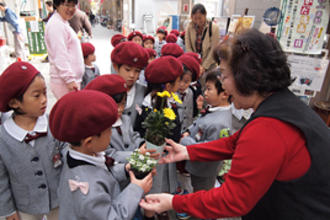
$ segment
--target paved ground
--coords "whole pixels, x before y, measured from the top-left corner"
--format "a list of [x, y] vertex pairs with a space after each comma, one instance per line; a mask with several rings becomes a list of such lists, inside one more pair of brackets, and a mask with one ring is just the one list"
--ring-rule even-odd
[[[96, 60], [95, 64], [100, 68], [101, 75], [102, 74], [110, 73], [110, 67], [111, 63], [110, 59], [110, 55], [113, 48], [110, 42], [111, 37], [118, 32], [107, 29], [100, 25], [96, 25], [93, 29], [93, 38], [89, 41], [95, 46]], [[42, 63], [41, 58], [37, 57], [31, 60], [31, 62], [37, 69], [41, 71], [42, 74], [45, 78], [48, 89], [48, 105], [47, 112], [50, 112], [51, 108], [55, 104], [56, 100], [49, 88], [49, 63]]]

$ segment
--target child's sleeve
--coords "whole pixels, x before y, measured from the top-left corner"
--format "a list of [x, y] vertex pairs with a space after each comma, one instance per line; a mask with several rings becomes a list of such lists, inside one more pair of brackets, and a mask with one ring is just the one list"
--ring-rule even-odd
[[120, 182], [127, 180], [127, 176], [125, 168], [126, 163], [118, 163], [120, 164], [116, 164], [110, 168], [111, 170], [111, 172], [117, 181]]
[[1, 155], [0, 157], [0, 216], [8, 216], [12, 214], [16, 211], [16, 209], [13, 198], [12, 199], [12, 194], [10, 186], [9, 176], [6, 168], [2, 160]]

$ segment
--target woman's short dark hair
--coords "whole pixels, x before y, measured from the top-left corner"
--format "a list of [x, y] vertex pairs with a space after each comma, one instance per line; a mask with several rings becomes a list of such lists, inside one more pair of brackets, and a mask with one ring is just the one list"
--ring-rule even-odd
[[197, 3], [199, 4], [195, 4], [192, 9], [191, 14], [192, 15], [197, 14], [195, 13], [200, 13], [204, 15], [208, 14], [207, 13], [205, 8], [204, 5]]
[[71, 2], [75, 4], [76, 6], [78, 4], [78, 0], [53, 0], [53, 4], [56, 8], [57, 7], [62, 4], [66, 2], [70, 3]]
[[206, 76], [205, 82], [212, 82], [215, 86], [215, 87], [217, 90], [217, 94], [219, 94], [225, 90], [222, 87], [222, 83], [220, 81], [220, 77], [221, 73], [219, 68], [216, 68], [211, 70], [210, 71], [206, 73], [205, 72]]
[[47, 1], [44, 3], [50, 7], [54, 6], [53, 5], [53, 2], [51, 1]]
[[287, 58], [278, 41], [272, 37], [262, 33], [255, 29], [249, 29], [236, 36], [221, 43], [217, 46], [213, 52], [214, 58], [221, 63], [221, 60], [225, 60], [229, 64], [235, 80], [235, 84], [239, 92], [243, 95], [249, 95], [255, 91], [262, 95], [267, 95], [268, 93], [275, 92], [288, 87], [295, 80], [292, 80], [289, 66], [287, 62]]

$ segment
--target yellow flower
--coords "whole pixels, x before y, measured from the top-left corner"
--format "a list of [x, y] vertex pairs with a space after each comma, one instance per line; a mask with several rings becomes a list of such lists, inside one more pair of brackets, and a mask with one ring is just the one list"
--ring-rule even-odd
[[170, 93], [168, 91], [164, 91], [162, 92], [157, 92], [157, 95], [160, 97], [171, 97]]
[[171, 108], [164, 108], [163, 111], [165, 117], [171, 120], [175, 120], [176, 116], [174, 112]]
[[155, 112], [157, 112], [157, 109], [152, 110]]
[[169, 125], [169, 122], [167, 121], [166, 120], [165, 125]]
[[177, 94], [176, 96], [176, 94], [172, 92], [172, 96], [174, 100], [180, 104], [182, 104], [182, 102], [178, 96]]

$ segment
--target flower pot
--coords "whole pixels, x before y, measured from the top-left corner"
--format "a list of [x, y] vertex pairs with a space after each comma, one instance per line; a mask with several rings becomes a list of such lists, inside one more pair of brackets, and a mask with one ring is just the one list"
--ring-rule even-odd
[[131, 168], [131, 170], [134, 174], [136, 178], [141, 180], [142, 179], [146, 177], [150, 172], [150, 171], [145, 172], [139, 171], [133, 168]]
[[155, 145], [150, 142], [146, 140], [146, 149], [156, 149], [156, 152], [160, 154], [161, 156], [164, 150], [164, 146], [165, 148], [166, 143], [162, 144], [161, 146]]

